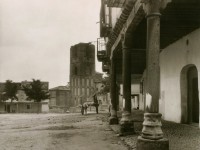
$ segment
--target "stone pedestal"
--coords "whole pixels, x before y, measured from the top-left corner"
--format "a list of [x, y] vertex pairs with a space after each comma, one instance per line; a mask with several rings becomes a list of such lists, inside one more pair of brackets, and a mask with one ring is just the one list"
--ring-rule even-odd
[[155, 140], [145, 139], [140, 136], [139, 136], [137, 140], [137, 150], [169, 150], [169, 142], [168, 140], [164, 138], [157, 140]]
[[134, 122], [132, 118], [130, 113], [125, 111], [124, 113], [123, 111], [122, 118], [120, 121], [120, 135], [123, 136], [127, 135], [131, 135], [135, 133], [134, 128]]
[[118, 118], [116, 117], [112, 117], [112, 115], [109, 119], [109, 123], [110, 125], [114, 125], [119, 123], [118, 120]]
[[163, 116], [159, 113], [145, 113], [144, 115], [144, 119], [142, 133], [142, 137], [146, 139], [156, 140], [164, 138], [163, 137], [163, 133], [161, 127], [162, 126], [161, 121], [161, 116]]
[[117, 115], [117, 111], [113, 109], [113, 105], [111, 108], [111, 116], [109, 118], [109, 124], [111, 125], [118, 124], [119, 123]]

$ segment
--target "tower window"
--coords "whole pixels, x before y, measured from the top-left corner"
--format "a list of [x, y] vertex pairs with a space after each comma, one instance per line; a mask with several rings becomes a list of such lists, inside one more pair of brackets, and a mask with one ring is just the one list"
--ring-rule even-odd
[[74, 73], [76, 76], [78, 74], [78, 70], [76, 66], [75, 68]]
[[31, 109], [31, 105], [29, 104], [27, 104], [27, 109]]

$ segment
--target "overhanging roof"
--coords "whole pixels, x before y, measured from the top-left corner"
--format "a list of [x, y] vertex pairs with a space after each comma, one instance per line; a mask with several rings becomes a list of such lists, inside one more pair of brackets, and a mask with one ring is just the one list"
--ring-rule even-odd
[[[167, 7], [161, 12], [162, 16], [161, 17], [161, 32], [160, 37], [161, 41], [160, 43], [161, 49], [165, 48], [165, 47], [189, 33], [200, 27], [200, 1], [196, 0], [173, 0], [172, 2], [168, 3]], [[146, 29], [146, 22], [145, 13], [142, 4], [142, 0], [138, 0], [134, 2], [136, 3], [131, 2], [127, 3], [120, 17], [112, 31], [112, 32], [109, 37], [109, 40], [107, 44], [108, 49], [111, 50], [111, 58], [113, 54], [113, 53], [117, 48], [118, 50], [118, 45], [121, 44], [121, 39], [122, 39], [121, 35], [127, 32], [133, 34], [134, 36], [133, 42], [135, 42], [136, 47], [133, 48], [146, 48], [146, 32], [144, 32]], [[140, 41], [140, 43], [137, 42]], [[140, 46], [137, 45], [140, 44]], [[127, 16], [125, 17], [122, 16]]]
[[[133, 39], [130, 41], [133, 41], [132, 58], [132, 73], [140, 73], [145, 67], [145, 63], [146, 38], [146, 34], [147, 24], [144, 10], [141, 1], [143, 0], [138, 0], [134, 3], [129, 3], [125, 6], [123, 11], [120, 17], [125, 15], [126, 17], [122, 19], [119, 19], [110, 36], [107, 44], [108, 50], [111, 50], [111, 57], [117, 58], [117, 63], [116, 65], [118, 69], [119, 74], [122, 70], [122, 54], [121, 39], [122, 39], [121, 35], [125, 33], [129, 33], [133, 34]], [[162, 14], [160, 22], [160, 48], [163, 49], [172, 43], [184, 36], [199, 28], [200, 28], [200, 1], [196, 0], [174, 0], [169, 3], [166, 7], [161, 13]], [[137, 51], [140, 49], [145, 51]]]
[[107, 6], [110, 7], [118, 7], [122, 8], [127, 0], [107, 0]]

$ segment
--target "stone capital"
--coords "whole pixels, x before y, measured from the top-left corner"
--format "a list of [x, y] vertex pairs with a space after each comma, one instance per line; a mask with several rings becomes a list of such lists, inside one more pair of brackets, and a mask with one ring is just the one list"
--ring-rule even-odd
[[148, 16], [158, 16], [162, 15], [160, 13], [161, 10], [165, 9], [165, 8], [169, 2], [171, 0], [144, 0], [140, 1], [143, 3], [143, 8], [148, 18]]

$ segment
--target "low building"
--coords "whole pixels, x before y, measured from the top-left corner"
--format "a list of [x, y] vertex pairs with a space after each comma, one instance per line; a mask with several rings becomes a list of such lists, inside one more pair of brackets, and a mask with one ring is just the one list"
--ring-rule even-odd
[[[11, 101], [10, 99], [6, 100], [4, 100], [3, 95], [4, 90], [5, 86], [5, 83], [0, 83], [0, 113], [37, 113], [48, 112], [48, 101], [50, 100], [46, 100], [38, 103], [39, 102], [34, 102], [34, 100], [27, 100], [27, 96], [24, 91], [23, 86], [31, 83], [31, 81], [24, 81], [20, 82], [14, 83], [17, 84], [17, 93], [16, 95], [18, 99], [17, 101], [15, 100]], [[49, 82], [42, 82], [42, 90], [47, 91], [48, 91]]]
[[68, 86], [59, 86], [54, 88], [53, 88], [49, 90], [50, 92], [50, 96], [49, 107], [51, 111], [56, 112], [67, 112], [65, 111], [69, 110], [70, 105], [71, 95], [70, 87]]
[[35, 102], [31, 101], [21, 102], [13, 101], [15, 102], [0, 102], [0, 113], [47, 113], [48, 111], [48, 102]]

